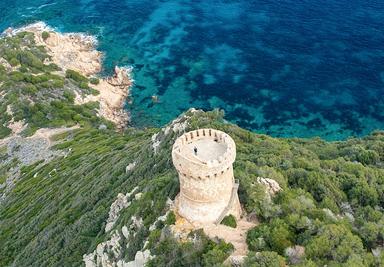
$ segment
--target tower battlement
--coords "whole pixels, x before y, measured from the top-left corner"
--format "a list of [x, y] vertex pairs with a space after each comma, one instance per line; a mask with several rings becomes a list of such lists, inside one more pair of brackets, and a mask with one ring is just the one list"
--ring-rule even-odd
[[[178, 172], [183, 174], [188, 177], [196, 179], [208, 179], [212, 177], [220, 175], [229, 170], [236, 158], [236, 147], [232, 138], [227, 134], [221, 131], [212, 129], [199, 129], [184, 134], [178, 138], [173, 146], [172, 155], [174, 165]], [[194, 148], [197, 148], [197, 154], [194, 153]]]
[[223, 215], [223, 212], [230, 213], [238, 217], [240, 214], [240, 206], [237, 194], [237, 187], [233, 175], [233, 169], [232, 165], [236, 157], [236, 145], [232, 138], [227, 134], [221, 131], [213, 129], [200, 129], [183, 134], [177, 139], [173, 145], [172, 154], [173, 163], [179, 175], [180, 185], [180, 192], [175, 203], [179, 214], [191, 221], [204, 222], [214, 222]]

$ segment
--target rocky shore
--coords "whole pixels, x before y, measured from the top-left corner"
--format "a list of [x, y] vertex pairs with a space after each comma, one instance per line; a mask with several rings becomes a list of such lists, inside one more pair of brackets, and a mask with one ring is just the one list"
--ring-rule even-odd
[[[25, 31], [34, 33], [36, 43], [45, 47], [51, 57], [50, 61], [45, 63], [53, 62], [62, 69], [58, 74], [64, 75], [66, 69], [74, 70], [87, 77], [97, 77], [102, 69], [102, 64], [103, 54], [96, 49], [97, 41], [95, 37], [80, 33], [58, 33], [41, 21], [15, 30], [9, 29], [3, 33], [10, 35]], [[89, 85], [93, 88], [99, 91], [99, 95], [81, 95], [76, 92], [76, 96], [75, 103], [82, 104], [92, 101], [96, 101], [100, 103], [99, 116], [111, 121], [115, 124], [117, 129], [121, 130], [125, 128], [130, 119], [129, 113], [124, 109], [124, 105], [133, 83], [131, 67], [117, 67], [116, 65], [113, 76], [100, 79], [100, 82], [96, 85]], [[45, 32], [50, 33], [43, 38]]]

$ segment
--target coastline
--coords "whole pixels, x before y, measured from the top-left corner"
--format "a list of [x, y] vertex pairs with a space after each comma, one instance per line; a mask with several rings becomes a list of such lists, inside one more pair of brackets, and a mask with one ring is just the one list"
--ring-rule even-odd
[[[84, 104], [92, 101], [99, 102], [98, 115], [114, 123], [118, 130], [124, 130], [130, 121], [130, 115], [128, 111], [124, 110], [124, 105], [133, 83], [132, 74], [132, 67], [115, 67], [115, 72], [113, 76], [109, 77], [101, 77], [99, 76], [102, 69], [103, 53], [96, 49], [97, 43], [96, 37], [82, 33], [61, 33], [50, 27], [43, 22], [38, 22], [16, 29], [8, 29], [2, 34], [7, 35], [13, 35], [22, 32], [30, 32], [34, 34], [36, 44], [44, 46], [51, 59], [44, 63], [54, 63], [63, 70], [57, 72], [58, 75], [64, 76], [67, 69], [75, 70], [87, 78], [95, 77], [99, 78], [99, 83], [95, 85], [90, 83], [90, 86], [98, 91], [99, 95], [82, 95], [75, 91], [75, 104]], [[49, 36], [45, 40], [42, 36], [42, 32], [48, 32]]]

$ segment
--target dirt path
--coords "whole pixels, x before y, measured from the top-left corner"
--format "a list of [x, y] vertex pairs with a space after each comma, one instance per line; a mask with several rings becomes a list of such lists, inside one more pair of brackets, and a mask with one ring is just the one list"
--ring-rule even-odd
[[81, 128], [77, 124], [76, 126], [70, 127], [53, 128], [53, 129], [48, 128], [44, 128], [38, 129], [34, 135], [30, 137], [28, 137], [26, 138], [35, 139], [42, 138], [46, 140], [49, 148], [52, 144], [52, 142], [51, 138], [55, 135], [70, 131]]
[[237, 221], [237, 227], [235, 228], [229, 227], [221, 224], [217, 225], [213, 224], [193, 224], [181, 217], [176, 213], [176, 223], [172, 227], [172, 231], [176, 237], [182, 240], [187, 240], [188, 234], [192, 231], [198, 229], [203, 229], [206, 235], [211, 238], [215, 238], [217, 237], [224, 240], [229, 243], [233, 244], [234, 250], [230, 257], [242, 257], [247, 255], [248, 251], [246, 240], [247, 231], [252, 228], [256, 226], [259, 222], [250, 222], [244, 217]]
[[219, 237], [227, 242], [232, 243], [234, 247], [234, 251], [231, 256], [244, 256], [248, 253], [248, 248], [246, 243], [246, 239], [247, 231], [257, 225], [256, 223], [249, 222], [244, 218], [243, 218], [237, 222], [237, 228], [229, 227], [221, 224], [217, 225], [211, 224], [213, 225], [208, 225], [203, 227], [205, 233], [211, 238]]

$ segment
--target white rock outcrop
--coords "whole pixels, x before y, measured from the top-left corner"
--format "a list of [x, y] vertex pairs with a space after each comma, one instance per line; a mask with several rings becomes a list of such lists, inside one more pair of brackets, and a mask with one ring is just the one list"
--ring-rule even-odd
[[[115, 230], [111, 233], [110, 239], [97, 245], [96, 250], [89, 254], [83, 255], [83, 261], [86, 267], [143, 267], [149, 260], [153, 258], [149, 250], [137, 251], [135, 255], [135, 260], [128, 262], [126, 262], [122, 259], [124, 255], [124, 251], [129, 245], [129, 238], [136, 227], [142, 227], [143, 223], [141, 217], [132, 216], [132, 222], [130, 225], [126, 225], [122, 227], [121, 231]], [[127, 244], [122, 246], [124, 239]]]
[[119, 216], [120, 211], [123, 209], [128, 207], [131, 203], [132, 202], [128, 202], [128, 200], [135, 192], [138, 188], [139, 187], [135, 187], [133, 190], [125, 195], [121, 193], [118, 194], [117, 198], [112, 204], [110, 208], [109, 215], [105, 228], [105, 232], [107, 232], [111, 230], [116, 222]]
[[[152, 147], [154, 151], [155, 155], [157, 152], [157, 150], [165, 136], [169, 134], [172, 130], [173, 133], [179, 133], [184, 132], [188, 125], [188, 118], [190, 118], [191, 117], [185, 114], [184, 115], [177, 118], [172, 121], [169, 125], [164, 128], [162, 128], [160, 132], [154, 134], [151, 139], [152, 139]], [[197, 112], [197, 110], [193, 108], [192, 108], [187, 112], [191, 112], [193, 113]]]
[[243, 265], [244, 261], [244, 260], [246, 256], [240, 255], [231, 255], [231, 257], [230, 255], [226, 261], [227, 262], [232, 266], [237, 267], [239, 267]]
[[136, 165], [136, 162], [132, 162], [134, 163], [130, 163], [130, 164], [126, 166], [126, 171], [125, 169], [126, 173], [127, 173], [134, 169]]
[[149, 250], [145, 250], [142, 252], [143, 251], [138, 251], [135, 256], [135, 258], [133, 261], [127, 262], [122, 261], [124, 260], [119, 260], [117, 263], [117, 267], [143, 267], [152, 257]]
[[263, 185], [266, 187], [266, 192], [269, 197], [270, 198], [274, 196], [277, 193], [282, 190], [282, 189], [278, 183], [274, 180], [269, 178], [257, 177], [256, 182]]
[[113, 76], [108, 78], [107, 81], [110, 84], [114, 86], [131, 86], [133, 82], [131, 75], [133, 68], [131, 67], [121, 67], [115, 66], [114, 70], [114, 74]]
[[[95, 251], [82, 257], [86, 267], [94, 267], [98, 266], [109, 267], [116, 266], [113, 259], [120, 256], [121, 250], [120, 240], [121, 238], [119, 232], [116, 230], [112, 235], [110, 239], [102, 243], [98, 244]], [[110, 259], [109, 255], [113, 255], [112, 259]]]
[[296, 246], [286, 248], [285, 251], [285, 256], [290, 260], [288, 261], [292, 264], [296, 264], [300, 263], [301, 259], [304, 257], [305, 253], [305, 249], [303, 246], [295, 245]]

